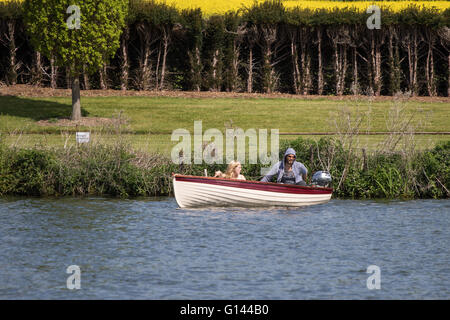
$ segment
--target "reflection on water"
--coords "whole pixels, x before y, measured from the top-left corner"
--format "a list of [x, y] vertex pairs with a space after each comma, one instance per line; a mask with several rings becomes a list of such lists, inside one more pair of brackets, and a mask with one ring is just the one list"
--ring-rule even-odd
[[[9, 198], [0, 200], [0, 298], [9, 299], [280, 299], [450, 299], [448, 280], [450, 273], [449, 259], [450, 243], [448, 235], [450, 206], [450, 200], [372, 201], [333, 200], [327, 204], [293, 209], [268, 208], [256, 209], [226, 208], [204, 209], [178, 209], [174, 198], [122, 200], [98, 198], [79, 199], [75, 198], [51, 199]], [[81, 290], [68, 290], [66, 284], [69, 275], [65, 272], [69, 265], [78, 265], [81, 271]], [[380, 266], [381, 290], [367, 289], [368, 265]]]

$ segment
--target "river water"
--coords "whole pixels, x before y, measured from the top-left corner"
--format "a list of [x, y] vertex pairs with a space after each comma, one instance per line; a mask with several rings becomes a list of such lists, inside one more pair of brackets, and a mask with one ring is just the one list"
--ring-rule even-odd
[[[296, 209], [250, 209], [228, 208], [195, 210], [179, 209], [173, 198], [123, 200], [100, 198], [65, 198], [61, 199], [15, 198], [0, 199], [0, 299], [450, 299], [450, 200], [425, 200], [384, 202], [372, 201], [333, 200], [326, 204]], [[75, 279], [76, 271], [66, 272], [70, 265], [78, 266], [80, 282]], [[81, 289], [67, 289], [78, 282]], [[369, 266], [376, 266], [375, 271], [367, 272]]]

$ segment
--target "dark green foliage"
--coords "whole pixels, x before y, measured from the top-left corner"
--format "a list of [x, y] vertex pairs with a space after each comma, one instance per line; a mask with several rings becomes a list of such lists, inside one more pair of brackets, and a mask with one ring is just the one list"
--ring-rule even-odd
[[226, 91], [237, 91], [240, 86], [239, 72], [240, 64], [240, 47], [242, 44], [242, 28], [240, 31], [241, 18], [236, 12], [231, 12], [224, 15], [224, 38], [223, 53], [224, 77], [223, 75], [224, 86]]
[[188, 45], [188, 49], [192, 49], [196, 46], [201, 46], [202, 42], [202, 34], [204, 23], [202, 15], [202, 11], [199, 9], [190, 9], [188, 10], [183, 10], [181, 13], [181, 22], [186, 30], [186, 34], [187, 38], [192, 41]]
[[324, 170], [329, 164], [329, 171], [333, 171], [338, 170], [342, 171], [344, 166], [342, 160], [344, 159], [345, 153], [341, 144], [337, 141], [327, 138], [322, 138], [316, 142], [311, 139], [305, 139], [301, 138], [291, 141], [283, 141], [280, 145], [280, 153], [279, 158], [282, 159], [284, 155], [285, 151], [288, 147], [293, 148], [296, 152], [297, 160], [306, 165], [311, 175], [315, 171]]
[[352, 154], [349, 168], [340, 187], [339, 183], [343, 174], [349, 151], [343, 149], [339, 142], [328, 138], [322, 138], [317, 143], [313, 140], [301, 138], [293, 141], [283, 142], [280, 146], [280, 158], [281, 160], [287, 147], [292, 147], [297, 153], [297, 160], [305, 164], [309, 171], [309, 177], [316, 171], [327, 170], [332, 174], [333, 178], [334, 195], [339, 197], [362, 198], [444, 198], [450, 196], [448, 192], [450, 185], [450, 141], [440, 145], [431, 150], [420, 152], [413, 156], [408, 158], [399, 153], [377, 153], [367, 156], [365, 164], [362, 154]]
[[7, 194], [30, 195], [50, 195], [53, 193], [48, 184], [54, 179], [53, 171], [55, 163], [54, 154], [38, 150], [9, 150], [3, 147], [0, 151], [0, 195]]
[[187, 58], [188, 64], [184, 63], [185, 67], [185, 75], [189, 89], [191, 90], [200, 91], [202, 83], [202, 76], [203, 64], [201, 58], [201, 51], [203, 43], [203, 34], [204, 22], [202, 17], [202, 13], [200, 9], [196, 9], [192, 10], [183, 10], [181, 14], [181, 22], [185, 29], [185, 48], [187, 52]]
[[131, 24], [137, 21], [146, 21], [151, 24], [155, 27], [166, 25], [173, 25], [178, 22], [179, 16], [178, 10], [174, 6], [170, 6], [164, 3], [157, 3], [153, 1], [129, 0], [129, 13], [127, 17], [127, 23]]
[[286, 21], [286, 10], [280, 0], [271, 0], [259, 3], [255, 2], [252, 6], [248, 8], [244, 8], [243, 20], [250, 24], [257, 25], [265, 24], [270, 25], [275, 25]]
[[[307, 68], [311, 78], [308, 93], [335, 94], [337, 77], [334, 65], [335, 54], [332, 44], [338, 40], [330, 38], [330, 31], [336, 31], [347, 55], [347, 66], [342, 94], [352, 94], [353, 48], [357, 48], [358, 87], [363, 92], [374, 91], [378, 94], [393, 95], [398, 92], [411, 90], [420, 95], [448, 95], [448, 42], [445, 38], [445, 27], [449, 28], [450, 8], [440, 12], [433, 8], [426, 8], [412, 0], [410, 7], [398, 12], [381, 9], [381, 26], [376, 41], [380, 48], [382, 75], [378, 75], [380, 82], [374, 83], [371, 59], [370, 39], [366, 24], [369, 14], [351, 9], [331, 10], [287, 9], [280, 0], [257, 2], [250, 6], [218, 16], [209, 17], [204, 15], [201, 9], [180, 10], [166, 4], [152, 1], [126, 0], [104, 1], [95, 11], [91, 6], [99, 1], [87, 0], [79, 2], [83, 12], [89, 12], [82, 24], [96, 27], [91, 30], [67, 30], [63, 27], [68, 16], [65, 12], [70, 0], [48, 0], [41, 8], [42, 0], [28, 0], [23, 2], [0, 2], [0, 33], [7, 35], [7, 22], [14, 21], [16, 45], [3, 37], [0, 49], [0, 80], [10, 84], [32, 82], [28, 72], [33, 66], [33, 49], [38, 50], [47, 57], [43, 62], [43, 68], [49, 68], [49, 54], [56, 56], [58, 65], [73, 66], [78, 74], [96, 71], [113, 56], [109, 70], [111, 87], [121, 87], [121, 52], [118, 48], [118, 31], [114, 29], [114, 25], [130, 32], [130, 36], [124, 43], [130, 50], [128, 58], [130, 78], [140, 78], [144, 85], [139, 85], [130, 80], [128, 88], [145, 90], [158, 88], [159, 77], [164, 79], [163, 87], [186, 90], [243, 91], [248, 87], [243, 85], [249, 77], [249, 49], [253, 49], [252, 91], [269, 92], [277, 91], [302, 93], [295, 89], [289, 39], [285, 31], [289, 29], [294, 33], [305, 32], [309, 35], [306, 57], [312, 62]], [[432, 45], [434, 72], [433, 79], [428, 79], [424, 70], [428, 59], [427, 35], [431, 30], [436, 37]], [[407, 49], [406, 42], [413, 34], [418, 36], [419, 42], [416, 48]], [[318, 46], [321, 42], [321, 87], [324, 91], [318, 89], [319, 73]], [[28, 23], [27, 34], [31, 35], [32, 47], [21, 27], [24, 21]], [[395, 34], [393, 40], [394, 54], [390, 56], [388, 38]], [[418, 59], [417, 70], [411, 71], [408, 61], [413, 60]], [[409, 83], [409, 72], [419, 75], [416, 83]], [[217, 65], [211, 67], [214, 52], [219, 52]], [[87, 23], [97, 13], [102, 11], [95, 23]], [[93, 89], [99, 86], [96, 73], [92, 82]], [[164, 65], [164, 77], [162, 77], [162, 56], [167, 58]], [[317, 28], [322, 31], [320, 42], [317, 36]], [[60, 74], [60, 85], [64, 85], [64, 75]], [[7, 59], [17, 51], [17, 58]], [[163, 44], [163, 37], [171, 39]], [[268, 40], [274, 33], [276, 39]], [[110, 19], [114, 24], [103, 22]], [[142, 41], [143, 34], [149, 38]], [[44, 76], [43, 84], [49, 82]], [[408, 52], [414, 56], [408, 58]], [[434, 91], [428, 87], [437, 87]]]
[[448, 25], [449, 21], [445, 19], [446, 15], [448, 19], [448, 13], [449, 9], [445, 10], [441, 15], [436, 8], [426, 8], [413, 3], [405, 9], [395, 14], [391, 14], [393, 18], [388, 20], [390, 23], [394, 23], [407, 26], [417, 25], [424, 26], [434, 29]]
[[6, 2], [2, 1], [1, 3], [0, 1], [0, 19], [3, 20], [14, 19], [18, 19], [23, 17], [23, 10], [22, 5], [23, 5], [22, 1], [10, 1]]
[[[210, 177], [218, 170], [225, 172], [227, 164], [174, 165], [169, 158], [158, 155], [146, 155], [151, 159], [150, 164], [144, 167], [136, 163], [137, 155], [131, 152], [125, 145], [107, 146], [82, 146], [76, 148], [51, 151], [32, 149], [13, 149], [0, 146], [0, 195], [33, 195], [37, 196], [56, 195], [109, 195], [117, 197], [126, 197], [168, 195], [172, 193], [171, 174], [176, 173], [203, 176], [206, 168]], [[318, 170], [328, 170], [333, 177], [334, 197], [350, 198], [443, 198], [450, 197], [448, 190], [450, 186], [450, 141], [439, 145], [431, 150], [420, 152], [409, 158], [405, 158], [400, 153], [367, 155], [366, 164], [360, 154], [353, 154], [350, 165], [343, 180], [341, 181], [348, 158], [348, 150], [343, 149], [340, 143], [328, 138], [324, 138], [317, 141], [301, 138], [293, 141], [282, 141], [280, 148], [280, 159], [282, 159], [286, 148], [291, 147], [296, 150], [297, 160], [305, 164], [308, 169], [308, 177]], [[248, 180], [260, 180], [261, 164], [243, 164], [242, 172]]]
[[225, 33], [225, 25], [223, 16], [212, 16], [206, 21], [205, 34], [203, 45], [204, 58], [203, 58], [206, 75], [206, 79], [205, 87], [218, 92], [221, 87], [223, 78], [222, 76], [224, 43]]
[[432, 150], [424, 152], [417, 157], [418, 175], [417, 179], [418, 181], [418, 192], [421, 197], [434, 197], [432, 198], [450, 197], [450, 140], [437, 146]]

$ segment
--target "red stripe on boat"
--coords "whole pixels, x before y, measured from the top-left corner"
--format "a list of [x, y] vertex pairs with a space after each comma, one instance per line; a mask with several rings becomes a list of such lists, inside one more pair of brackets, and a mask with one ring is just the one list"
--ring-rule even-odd
[[283, 193], [302, 194], [328, 194], [332, 193], [332, 188], [313, 187], [293, 185], [287, 184], [282, 184], [267, 182], [231, 179], [227, 179], [208, 177], [191, 176], [179, 175], [175, 175], [176, 181], [190, 182], [217, 185], [229, 187], [248, 189], [273, 192]]

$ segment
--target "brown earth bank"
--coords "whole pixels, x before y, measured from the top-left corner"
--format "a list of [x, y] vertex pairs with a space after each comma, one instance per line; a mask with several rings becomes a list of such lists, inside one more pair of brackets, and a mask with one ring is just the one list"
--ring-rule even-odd
[[113, 118], [89, 117], [84, 117], [79, 120], [63, 119], [41, 120], [37, 121], [37, 125], [45, 127], [48, 126], [73, 127], [82, 126], [88, 127], [103, 126], [115, 126], [121, 124], [127, 124], [126, 120]]
[[[256, 93], [217, 92], [201, 91], [202, 92], [182, 91], [145, 91], [125, 90], [127, 91], [107, 89], [109, 90], [81, 90], [81, 96], [88, 97], [126, 96], [168, 97], [191, 98], [280, 98], [303, 99], [327, 99], [336, 101], [343, 100], [366, 99], [373, 99], [373, 101], [389, 101], [395, 97], [389, 96], [381, 96], [375, 97], [347, 95], [345, 96], [331, 96], [309, 95], [298, 95], [283, 93], [274, 93], [270, 94]], [[55, 89], [21, 84], [12, 86], [0, 85], [0, 96], [47, 97], [71, 97], [71, 89]], [[409, 97], [408, 101], [429, 102], [437, 102], [450, 103], [450, 97], [435, 97], [422, 96], [418, 97]]]

